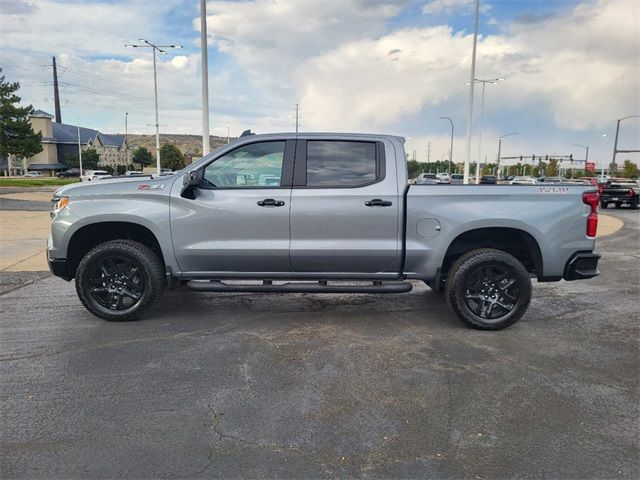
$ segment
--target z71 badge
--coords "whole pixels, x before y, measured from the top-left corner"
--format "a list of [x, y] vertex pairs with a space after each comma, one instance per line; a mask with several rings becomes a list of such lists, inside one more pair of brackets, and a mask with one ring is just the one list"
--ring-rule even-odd
[[163, 189], [165, 188], [165, 184], [151, 184], [153, 185], [147, 184], [139, 184], [137, 187], [138, 190], [148, 190]]

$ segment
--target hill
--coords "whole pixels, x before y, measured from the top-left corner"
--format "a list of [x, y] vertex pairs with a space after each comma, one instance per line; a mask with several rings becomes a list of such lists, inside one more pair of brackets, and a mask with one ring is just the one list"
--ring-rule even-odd
[[[184, 154], [192, 153], [195, 156], [201, 156], [202, 152], [202, 136], [198, 135], [174, 134], [163, 134], [160, 135], [161, 145], [168, 142], [175, 144], [178, 149]], [[146, 135], [130, 134], [127, 136], [130, 147], [135, 148], [142, 145], [155, 155], [155, 134]], [[210, 136], [211, 151], [227, 143], [227, 137]], [[235, 138], [231, 138], [233, 141]]]

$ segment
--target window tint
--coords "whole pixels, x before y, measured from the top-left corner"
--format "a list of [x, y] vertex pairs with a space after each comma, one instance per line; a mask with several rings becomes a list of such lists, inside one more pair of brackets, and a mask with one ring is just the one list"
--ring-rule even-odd
[[282, 167], [285, 148], [285, 141], [275, 141], [250, 144], [238, 148], [219, 158], [205, 167], [204, 175], [205, 185], [220, 187], [243, 188], [252, 188], [279, 187], [281, 183]]
[[315, 187], [324, 186], [342, 186], [351, 187], [365, 185], [373, 182], [377, 179], [376, 156], [376, 145], [372, 142], [313, 141], [307, 141], [307, 186]]

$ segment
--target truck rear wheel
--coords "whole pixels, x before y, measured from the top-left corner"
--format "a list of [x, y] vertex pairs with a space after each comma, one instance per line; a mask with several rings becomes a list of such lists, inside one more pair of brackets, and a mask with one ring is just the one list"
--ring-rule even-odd
[[164, 268], [158, 256], [148, 247], [138, 242], [127, 240], [112, 240], [99, 245], [88, 252], [81, 261], [76, 272], [76, 290], [79, 298], [83, 304], [92, 314], [109, 321], [127, 321], [137, 319], [158, 299], [164, 287]]
[[499, 250], [486, 248], [472, 251], [460, 257], [452, 266], [447, 277], [445, 294], [450, 307], [462, 321], [473, 328], [485, 330], [500, 330], [517, 322], [525, 314], [531, 299], [531, 282], [528, 272], [519, 260], [507, 253]]

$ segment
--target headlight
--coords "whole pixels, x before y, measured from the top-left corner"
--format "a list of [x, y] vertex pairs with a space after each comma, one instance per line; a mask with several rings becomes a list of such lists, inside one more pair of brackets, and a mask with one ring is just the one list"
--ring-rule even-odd
[[65, 196], [53, 196], [51, 203], [51, 215], [52, 219], [58, 212], [67, 207], [69, 203], [69, 198]]

